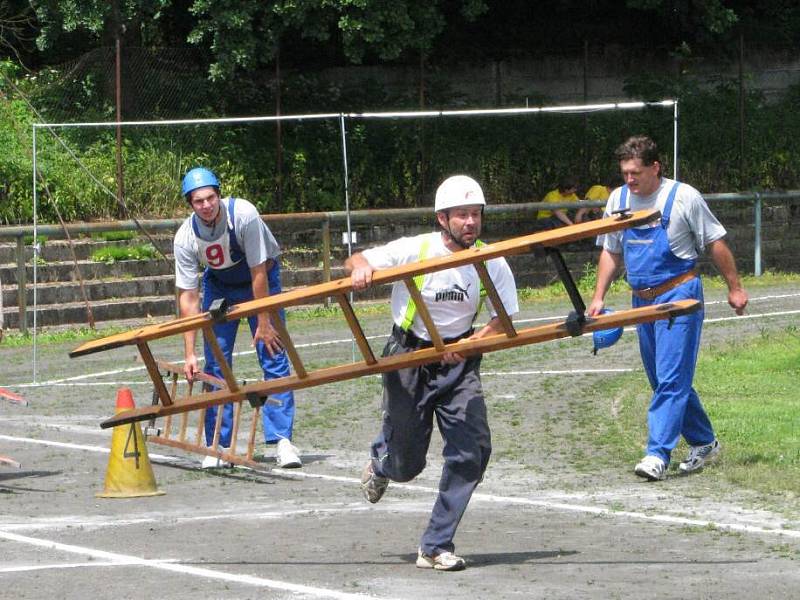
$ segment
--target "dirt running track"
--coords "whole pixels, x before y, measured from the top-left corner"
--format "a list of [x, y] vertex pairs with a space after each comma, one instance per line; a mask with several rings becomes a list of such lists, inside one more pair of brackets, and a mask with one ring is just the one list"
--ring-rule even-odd
[[[200, 471], [198, 457], [150, 443], [151, 461], [164, 496], [121, 500], [97, 499], [106, 470], [112, 432], [99, 429], [99, 421], [113, 413], [116, 388], [129, 384], [139, 405], [150, 401], [151, 387], [131, 348], [70, 360], [66, 353], [78, 344], [38, 347], [38, 381], [50, 384], [31, 387], [31, 352], [0, 346], [0, 385], [22, 393], [31, 402], [28, 407], [0, 403], [0, 453], [21, 461], [21, 471], [0, 467], [0, 598], [162, 598], [195, 600], [209, 598], [388, 598], [416, 599], [484, 598], [601, 599], [800, 598], [800, 503], [797, 498], [764, 499], [728, 484], [714, 471], [653, 484], [634, 478], [631, 465], [607, 456], [595, 461], [592, 441], [574, 436], [572, 426], [585, 403], [614, 406], [602, 393], [602, 381], [615, 369], [639, 369], [635, 332], [627, 332], [615, 350], [592, 357], [588, 338], [567, 340], [486, 355], [482, 371], [495, 445], [492, 464], [457, 533], [457, 551], [468, 559], [468, 569], [460, 573], [439, 573], [414, 568], [417, 543], [433, 502], [440, 466], [438, 439], [431, 445], [428, 469], [409, 485], [392, 485], [383, 500], [373, 507], [361, 499], [357, 479], [379, 420], [380, 379], [373, 377], [299, 392], [295, 440], [306, 464], [299, 472], [274, 470], [271, 451], [264, 458], [265, 474], [242, 470]], [[704, 344], [767, 334], [797, 323], [800, 297], [794, 288], [755, 289], [749, 319], [733, 319], [721, 292], [709, 292]], [[338, 319], [289, 323], [306, 362], [348, 359], [351, 343], [319, 343], [348, 337]], [[520, 319], [564, 316], [568, 306], [526, 306]], [[378, 350], [388, 329], [385, 317], [366, 319], [365, 330]], [[154, 344], [156, 357], [180, 360], [178, 342]], [[249, 354], [236, 358], [241, 377], [256, 378], [255, 359]]]

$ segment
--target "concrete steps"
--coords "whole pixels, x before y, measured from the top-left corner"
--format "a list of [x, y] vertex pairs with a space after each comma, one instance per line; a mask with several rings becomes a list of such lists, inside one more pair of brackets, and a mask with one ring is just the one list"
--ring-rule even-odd
[[[110, 263], [92, 261], [88, 259], [96, 249], [106, 246], [141, 242], [137, 240], [126, 242], [100, 242], [96, 240], [76, 240], [75, 249], [85, 289], [96, 322], [143, 319], [149, 316], [166, 318], [175, 315], [175, 297], [172, 255], [167, 253], [169, 259], [127, 260]], [[87, 317], [85, 302], [72, 260], [72, 253], [65, 242], [47, 241], [42, 252], [42, 261], [37, 267], [37, 326], [50, 327], [87, 324]], [[286, 250], [282, 257], [282, 282], [285, 291], [323, 282], [321, 252], [305, 245]], [[16, 252], [15, 245], [0, 245], [0, 280], [3, 284], [3, 308], [5, 328], [19, 329]], [[554, 268], [544, 255], [523, 255], [508, 258], [520, 285], [542, 285], [556, 279]], [[596, 253], [588, 246], [575, 248], [565, 256], [576, 277], [581, 274], [584, 262], [596, 262]], [[33, 324], [33, 274], [32, 259], [26, 263], [28, 326]], [[376, 300], [388, 297], [391, 286], [378, 286], [358, 295], [359, 300]], [[337, 257], [332, 260], [331, 279], [344, 277], [342, 249], [336, 248]], [[157, 242], [164, 251], [171, 250], [172, 238], [161, 238]]]
[[[91, 303], [92, 312], [95, 322], [114, 321], [129, 319], [138, 319], [143, 320], [148, 317], [158, 317], [175, 315], [175, 301], [174, 296], [142, 296], [129, 298], [114, 298]], [[39, 304], [37, 312], [37, 327], [63, 326], [69, 324], [82, 325], [88, 324], [86, 305], [83, 301], [55, 304]], [[6, 308], [4, 316], [5, 327], [9, 329], [19, 329], [19, 316], [15, 306], [12, 311]], [[29, 326], [32, 326], [32, 308], [29, 308]]]
[[[37, 326], [66, 326], [86, 323], [86, 309], [73, 263], [73, 249], [96, 322], [142, 319], [148, 315], [167, 318], [175, 313], [171, 233], [161, 233], [152, 240], [168, 257], [166, 261], [160, 258], [140, 261], [94, 262], [90, 258], [97, 249], [109, 246], [129, 246], [152, 242], [142, 235], [130, 240], [109, 242], [87, 237], [73, 237], [73, 248], [65, 240], [47, 239], [41, 246], [40, 261], [37, 267]], [[303, 220], [292, 222], [276, 220], [269, 225], [282, 247], [282, 282], [284, 291], [321, 283], [324, 277], [322, 253], [322, 222]], [[388, 214], [352, 224], [360, 244], [357, 250], [403, 236], [415, 235], [435, 229], [432, 215], [424, 217]], [[18, 328], [18, 311], [16, 243], [0, 243], [0, 279], [3, 285], [3, 302], [6, 328]], [[523, 256], [511, 258], [519, 286], [546, 283], [553, 279], [554, 269], [544, 256]], [[347, 249], [342, 243], [344, 222], [330, 227], [331, 279], [345, 277], [343, 264]], [[530, 232], [525, 219], [511, 218], [498, 221], [488, 233], [487, 243]], [[32, 249], [25, 247], [26, 266], [28, 326], [32, 325], [33, 288]], [[380, 300], [388, 297], [391, 286], [378, 286], [356, 296], [360, 300]], [[577, 263], [566, 254], [567, 262], [581, 274], [583, 263], [594, 259], [581, 257]]]

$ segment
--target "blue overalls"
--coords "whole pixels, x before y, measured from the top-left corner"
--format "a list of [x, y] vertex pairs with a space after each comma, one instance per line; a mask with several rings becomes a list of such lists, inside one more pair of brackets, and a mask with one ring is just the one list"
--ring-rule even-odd
[[[709, 419], [692, 384], [698, 354], [704, 311], [702, 310], [675, 318], [637, 325], [641, 358], [653, 392], [648, 414], [649, 435], [646, 453], [660, 458], [668, 465], [671, 452], [677, 444], [681, 435], [693, 446], [711, 443], [715, 436]], [[623, 251], [628, 283], [635, 290], [656, 287], [695, 268], [696, 260], [679, 258], [671, 251], [667, 233], [673, 205], [679, 183], [675, 182], [669, 193], [659, 226], [648, 228], [630, 228], [623, 231]], [[651, 299], [632, 297], [633, 308], [686, 299], [704, 300], [701, 279], [696, 277]], [[621, 188], [620, 208], [627, 208], [628, 185]]]
[[[244, 254], [236, 239], [234, 228], [234, 209], [235, 199], [230, 197], [228, 207], [228, 232], [232, 260], [237, 261], [235, 265], [226, 269], [213, 269], [207, 266], [203, 274], [202, 287], [203, 291], [202, 310], [207, 311], [215, 299], [224, 298], [232, 305], [253, 299], [251, 274]], [[280, 405], [265, 404], [262, 409], [264, 435], [266, 443], [274, 443], [282, 438], [291, 439], [295, 408], [293, 392], [289, 391], [271, 395], [280, 401]], [[266, 380], [282, 377], [290, 374], [288, 359], [285, 350], [270, 357], [263, 342], [259, 341], [255, 349]], [[213, 325], [213, 331], [228, 363], [232, 365], [232, 357], [239, 321], [231, 321]], [[233, 404], [226, 404], [223, 411], [219, 442], [222, 447], [229, 447], [231, 442], [233, 414]], [[204, 340], [205, 372], [223, 379], [222, 371], [208, 343]], [[278, 261], [274, 261], [267, 274], [270, 296], [281, 292], [280, 268]], [[218, 407], [212, 406], [205, 411], [205, 432], [208, 445], [212, 445]], [[257, 326], [257, 316], [250, 316], [248, 320], [251, 334], [255, 334]], [[199, 234], [195, 216], [191, 222], [196, 236]], [[281, 311], [280, 317], [285, 320], [285, 313]]]

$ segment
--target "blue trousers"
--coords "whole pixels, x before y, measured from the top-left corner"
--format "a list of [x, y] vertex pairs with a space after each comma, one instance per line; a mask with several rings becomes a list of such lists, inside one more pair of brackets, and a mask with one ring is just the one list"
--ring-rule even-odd
[[[693, 386], [693, 380], [699, 348], [704, 313], [703, 309], [694, 313], [677, 317], [670, 323], [668, 319], [637, 325], [641, 358], [653, 392], [648, 414], [648, 434], [647, 454], [658, 456], [668, 465], [672, 451], [682, 435], [690, 445], [704, 445], [712, 442], [715, 437], [714, 430]], [[703, 301], [703, 288], [699, 277], [662, 294], [651, 301], [633, 297], [633, 307], [637, 307], [692, 298]]]
[[[265, 404], [262, 408], [262, 419], [266, 444], [275, 443], [282, 438], [291, 439], [295, 410], [293, 391], [288, 391], [271, 395], [280, 401], [281, 405]], [[213, 301], [218, 298], [226, 298], [232, 305], [254, 299], [251, 286], [231, 286], [222, 284], [212, 277], [203, 278], [203, 311], [207, 310]], [[289, 362], [285, 350], [271, 357], [262, 341], [258, 341], [256, 352], [265, 380], [282, 377], [290, 374]], [[238, 320], [214, 325], [213, 331], [229, 365], [231, 365], [233, 350], [239, 325]], [[229, 447], [231, 442], [233, 415], [233, 404], [227, 404], [222, 407], [223, 413], [220, 431], [220, 446]], [[222, 372], [208, 343], [204, 341], [205, 368], [204, 372], [223, 379]], [[206, 444], [212, 444], [218, 406], [207, 408], [205, 420]], [[280, 272], [277, 263], [268, 273], [270, 294], [281, 293]], [[248, 318], [251, 335], [255, 333], [257, 325], [257, 317], [253, 316]], [[281, 311], [281, 319], [285, 319], [285, 314]]]
[[[472, 356], [463, 363], [452, 365], [434, 363], [383, 374], [383, 427], [370, 448], [375, 473], [398, 482], [409, 481], [418, 475], [426, 466], [426, 455], [431, 439], [434, 415], [444, 441], [443, 454], [444, 462], [438, 493], [428, 525], [420, 543], [423, 552], [432, 555], [454, 550], [453, 537], [473, 493], [487, 467], [491, 453], [491, 440], [479, 372], [481, 356]], [[382, 355], [386, 356], [412, 351], [391, 336]]]

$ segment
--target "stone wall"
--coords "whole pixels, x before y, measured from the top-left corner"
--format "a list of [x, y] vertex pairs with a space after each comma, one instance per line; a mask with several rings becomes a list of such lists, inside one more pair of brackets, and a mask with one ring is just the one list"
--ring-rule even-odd
[[[627, 78], [642, 73], [679, 73], [703, 86], [712, 86], [723, 80], [739, 80], [739, 63], [734, 60], [696, 58], [692, 59], [660, 58], [644, 53], [631, 52], [612, 45], [592, 50], [585, 62], [583, 56], [553, 55], [539, 58], [513, 59], [483, 63], [430, 67], [426, 75], [428, 83], [444, 88], [461, 97], [465, 107], [519, 106], [529, 99], [533, 105], [538, 105], [541, 97], [558, 104], [580, 104], [585, 102], [613, 102], [627, 99], [622, 89]], [[767, 99], [777, 98], [787, 87], [800, 83], [800, 54], [794, 48], [791, 52], [747, 51], [743, 64], [746, 88], [760, 90]], [[378, 82], [390, 95], [416, 95], [419, 84], [419, 71], [413, 66], [359, 66], [328, 69], [318, 73], [322, 80], [338, 87], [349, 88], [362, 86], [369, 81]]]

